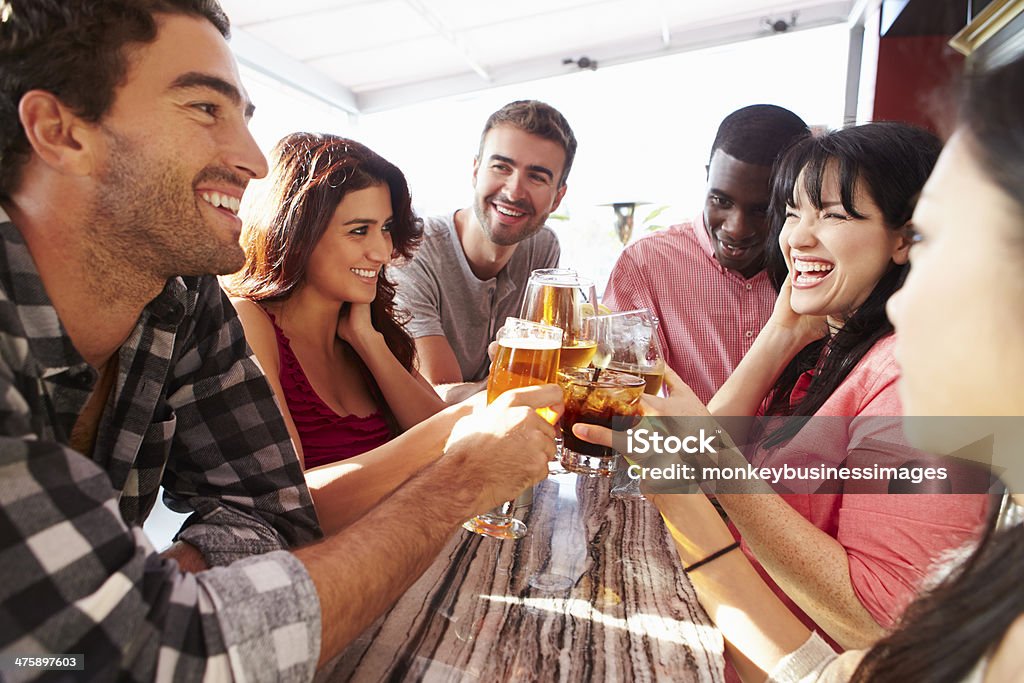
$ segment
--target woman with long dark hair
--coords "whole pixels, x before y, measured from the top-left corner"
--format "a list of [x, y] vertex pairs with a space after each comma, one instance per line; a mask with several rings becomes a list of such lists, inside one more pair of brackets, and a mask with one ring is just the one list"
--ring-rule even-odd
[[245, 218], [241, 241], [247, 257], [244, 268], [226, 281], [249, 341], [273, 387], [306, 469], [351, 457], [372, 449], [440, 410], [444, 404], [414, 367], [415, 345], [396, 318], [394, 307], [395, 286], [387, 278], [387, 266], [394, 257], [410, 257], [421, 236], [402, 171], [360, 143], [331, 135], [296, 133], [285, 137], [274, 147], [267, 191]]
[[[1020, 461], [1021, 431], [1016, 425], [1024, 414], [1024, 321], [1014, 313], [1024, 296], [1024, 81], [1024, 58], [969, 79], [960, 126], [943, 152], [914, 212], [913, 267], [902, 290], [888, 301], [888, 311], [896, 330], [895, 352], [902, 372], [898, 390], [906, 415], [942, 417], [923, 429], [919, 417], [906, 418], [908, 439], [921, 450], [947, 453], [993, 433], [961, 420], [951, 423], [949, 416], [1014, 416], [994, 426], [994, 456], [1016, 503], [991, 516], [988, 531], [967, 560], [909, 607], [891, 632], [866, 652], [851, 650], [839, 656], [795, 617], [759, 578], [745, 555], [732, 551], [732, 535], [704, 495], [658, 495], [653, 497], [677, 540], [678, 552], [708, 613], [723, 630], [733, 662], [748, 680], [796, 681], [929, 682], [934, 683], [1019, 681], [1024, 667], [1024, 593], [1019, 580], [1024, 561], [1024, 534], [1019, 507], [1024, 501]], [[610, 444], [610, 434], [596, 428], [577, 428], [578, 435]], [[701, 413], [690, 398], [691, 415]]]
[[[732, 428], [732, 436], [750, 443], [747, 454], [755, 467], [813, 466], [854, 467], [867, 462], [899, 465], [916, 456], [911, 449], [892, 448], [893, 461], [882, 462], [878, 442], [903, 444], [899, 428], [898, 368], [892, 351], [896, 340], [884, 306], [906, 277], [912, 233], [909, 223], [914, 203], [939, 154], [940, 143], [932, 133], [901, 123], [875, 123], [843, 129], [798, 142], [779, 162], [773, 176], [772, 215], [779, 248], [769, 250], [782, 289], [773, 313], [740, 365], [707, 406], [712, 416], [780, 416], [785, 419], [760, 420], [748, 436]], [[865, 647], [884, 635], [919, 591], [929, 569], [942, 553], [977, 538], [985, 519], [986, 495], [877, 495], [888, 490], [861, 481], [821, 482], [796, 481], [781, 489], [783, 495], [718, 495], [718, 499], [742, 537], [742, 546], [768, 584], [808, 627], [818, 629], [841, 648]]]

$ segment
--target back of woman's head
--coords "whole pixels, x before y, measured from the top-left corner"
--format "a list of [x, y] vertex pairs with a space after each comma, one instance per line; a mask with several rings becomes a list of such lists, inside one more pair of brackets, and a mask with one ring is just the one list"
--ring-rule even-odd
[[[867, 654], [851, 680], [857, 683], [898, 683], [915, 680], [950, 683], [967, 679], [980, 661], [993, 652], [1024, 611], [1024, 593], [1021, 589], [1018, 568], [1024, 565], [1024, 525], [1016, 524], [997, 532], [995, 514], [976, 553], [953, 574], [909, 607], [898, 629], [877, 643]], [[1004, 66], [969, 75], [965, 83], [958, 134], [963, 134], [982, 172], [1013, 201], [1017, 214], [1014, 222], [1020, 228], [1017, 245], [1024, 232], [1024, 55]], [[971, 230], [973, 226], [963, 225], [962, 230]], [[966, 195], [968, 203], [976, 198]], [[937, 375], [936, 383], [944, 379]]]
[[[789, 271], [778, 242], [788, 206], [794, 205], [798, 181], [815, 210], [822, 210], [822, 198], [835, 191], [825, 186], [827, 182], [837, 182], [840, 201], [845, 211], [854, 218], [865, 218], [865, 208], [855, 203], [858, 188], [878, 206], [886, 228], [893, 231], [905, 230], [913, 212], [914, 204], [939, 155], [941, 144], [936, 135], [912, 125], [893, 122], [878, 122], [843, 129], [797, 142], [780, 160], [774, 172], [770, 211], [771, 229], [767, 268], [773, 284], [780, 289]], [[769, 414], [813, 416], [879, 339], [891, 333], [893, 328], [885, 312], [886, 302], [904, 281], [909, 265], [892, 262], [864, 302], [844, 322], [842, 327], [831, 338], [809, 345], [785, 369], [770, 393]], [[764, 445], [771, 447], [785, 442], [800, 430], [804, 421], [788, 420], [764, 441]], [[817, 366], [817, 370], [804, 396], [793, 406], [789, 399], [799, 375]], [[857, 221], [852, 221], [848, 229], [858, 230]]]
[[[422, 236], [413, 210], [406, 180], [398, 168], [362, 144], [331, 134], [293, 133], [280, 140], [271, 153], [271, 170], [263, 184], [266, 190], [245, 213], [241, 242], [246, 255], [244, 268], [227, 280], [227, 288], [234, 294], [257, 300], [286, 299], [302, 282], [311, 255], [340, 203], [348, 193], [381, 184], [389, 188], [392, 205], [392, 237], [395, 256], [409, 257]], [[378, 298], [389, 285], [385, 276], [378, 279]]]
[[1018, 206], [1024, 216], [1024, 55], [1008, 63], [993, 69], [972, 74], [966, 79], [960, 114], [960, 128], [968, 134], [968, 140], [981, 166], [992, 179]]

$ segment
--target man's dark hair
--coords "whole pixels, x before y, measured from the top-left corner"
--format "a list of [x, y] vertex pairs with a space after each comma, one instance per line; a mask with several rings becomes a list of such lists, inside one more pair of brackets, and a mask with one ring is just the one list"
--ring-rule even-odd
[[777, 158], [794, 142], [810, 134], [807, 124], [798, 116], [789, 110], [775, 105], [759, 104], [741, 108], [728, 115], [720, 125], [709, 156], [709, 161], [719, 149], [739, 161], [760, 166], [771, 167]]
[[573, 162], [577, 146], [577, 142], [569, 123], [559, 111], [546, 103], [535, 100], [521, 100], [509, 103], [491, 115], [485, 124], [480, 140], [480, 146], [478, 154], [482, 152], [484, 140], [491, 129], [499, 125], [510, 125], [523, 131], [557, 143], [565, 151], [565, 163], [559, 183], [559, 187], [564, 186]]
[[0, 23], [0, 196], [8, 196], [16, 185], [19, 171], [28, 158], [29, 144], [19, 119], [18, 108], [22, 97], [32, 89], [51, 92], [83, 119], [98, 122], [111, 107], [116, 87], [122, 82], [127, 71], [126, 45], [154, 42], [157, 34], [156, 14], [181, 14], [207, 18], [227, 39], [230, 29], [228, 19], [216, 0], [6, 0]]

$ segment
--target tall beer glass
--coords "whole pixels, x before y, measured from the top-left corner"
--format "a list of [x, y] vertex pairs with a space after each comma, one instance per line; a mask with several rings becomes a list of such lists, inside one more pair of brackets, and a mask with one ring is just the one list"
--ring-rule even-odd
[[[550, 325], [509, 317], [499, 332], [498, 341], [498, 351], [493, 362], [487, 385], [487, 400], [489, 404], [502, 393], [515, 388], [552, 383], [556, 382], [562, 339], [562, 329]], [[523, 522], [513, 517], [514, 500], [508, 502], [492, 511], [473, 518], [462, 526], [468, 530], [491, 537], [505, 539], [518, 539], [525, 535], [527, 528]], [[543, 409], [537, 412], [553, 423], [555, 416], [548, 411]]]
[[580, 276], [572, 269], [542, 269], [533, 271], [530, 276], [520, 313], [520, 318], [544, 323], [561, 328], [564, 332], [560, 361], [561, 368], [589, 366], [597, 345], [588, 319], [597, 311], [596, 290], [592, 280]]

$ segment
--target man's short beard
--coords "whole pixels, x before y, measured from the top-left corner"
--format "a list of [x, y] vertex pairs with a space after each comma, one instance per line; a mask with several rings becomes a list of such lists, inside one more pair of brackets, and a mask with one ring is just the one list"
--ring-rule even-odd
[[489, 241], [500, 246], [513, 246], [531, 237], [538, 232], [543, 226], [547, 216], [534, 216], [536, 223], [523, 226], [515, 235], [505, 236], [495, 233], [488, 222], [486, 208], [488, 201], [478, 201], [474, 202], [474, 212], [478, 222]]
[[188, 177], [170, 159], [157, 159], [145, 154], [142, 146], [105, 127], [110, 145], [108, 159], [89, 213], [98, 254], [106, 251], [106, 260], [124, 263], [137, 272], [147, 272], [162, 279], [180, 275], [228, 274], [239, 270], [244, 262], [244, 254], [237, 244], [232, 247], [219, 242], [201, 214], [194, 188], [194, 179]]

